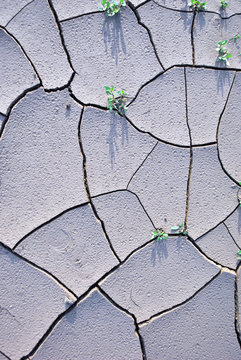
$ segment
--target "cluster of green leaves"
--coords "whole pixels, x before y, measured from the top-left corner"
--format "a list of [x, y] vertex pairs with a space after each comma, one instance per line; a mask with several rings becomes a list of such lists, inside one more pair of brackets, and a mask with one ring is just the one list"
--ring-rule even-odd
[[241, 37], [241, 35], [237, 34], [231, 39], [234, 41], [239, 38]]
[[220, 3], [220, 7], [223, 8], [227, 8], [229, 6], [227, 2], [225, 0], [221, 0]]
[[155, 237], [157, 241], [163, 240], [168, 238], [168, 234], [166, 233], [165, 232], [162, 228], [157, 229], [153, 230], [152, 235], [152, 239], [155, 239]]
[[123, 116], [127, 110], [126, 102], [127, 98], [126, 100], [127, 95], [124, 90], [118, 90], [116, 91], [112, 85], [111, 87], [105, 86], [107, 96], [108, 94], [108, 103], [107, 108], [111, 111], [115, 111], [113, 112], [118, 113]]
[[228, 59], [232, 57], [232, 55], [225, 46], [227, 44], [228, 40], [221, 40], [220, 42], [219, 40], [216, 50], [217, 51], [219, 52], [218, 61], [222, 61], [226, 62], [227, 65], [230, 65]]
[[198, 0], [191, 0], [189, 4], [187, 5], [190, 7], [194, 10], [198, 11], [196, 12], [203, 11], [207, 8], [207, 3], [205, 2], [201, 2]]
[[178, 225], [174, 226], [172, 226], [171, 230], [175, 232], [177, 232], [177, 234], [180, 234], [187, 235], [187, 231], [184, 231], [184, 223], [179, 223]]
[[101, 6], [99, 7], [99, 11], [106, 11], [108, 16], [113, 16], [119, 12], [121, 8], [122, 7], [126, 6], [127, 1], [125, 0], [120, 0], [118, 1], [114, 0], [110, 1], [106, 0], [102, 0], [101, 2]]
[[240, 249], [237, 253], [238, 257], [238, 260], [241, 260], [241, 251]]

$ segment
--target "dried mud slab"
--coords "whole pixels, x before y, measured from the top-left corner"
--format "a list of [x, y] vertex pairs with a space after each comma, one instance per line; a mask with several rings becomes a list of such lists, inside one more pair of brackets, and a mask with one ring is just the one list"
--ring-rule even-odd
[[94, 291], [80, 302], [77, 306], [64, 316], [37, 352], [32, 358], [34, 360], [70, 359], [101, 360], [121, 360], [125, 359], [132, 360], [141, 360], [142, 357], [139, 340], [135, 333], [135, 328], [133, 319], [118, 309], [102, 296], [98, 291]]
[[193, 17], [193, 13], [174, 11], [169, 10], [159, 6], [154, 1], [150, 1], [138, 9], [141, 21], [150, 30], [157, 53], [165, 69], [178, 64], [192, 64], [191, 28]]
[[129, 7], [124, 7], [122, 11], [113, 17], [109, 17], [102, 12], [73, 19], [62, 23], [63, 36], [74, 67], [77, 73], [71, 85], [72, 92], [79, 100], [86, 104], [90, 103], [106, 106], [106, 95], [104, 86], [113, 86], [117, 89], [125, 89], [129, 97], [135, 96], [140, 86], [158, 74], [162, 69], [157, 59], [146, 29], [139, 25], [136, 17], [134, 13]]
[[1, 59], [0, 86], [0, 91], [1, 101], [0, 110], [3, 114], [7, 114], [9, 107], [13, 101], [25, 91], [35, 86], [40, 83], [35, 72], [27, 58], [25, 56], [20, 47], [17, 43], [7, 32], [0, 28], [0, 37]]
[[34, 65], [46, 89], [54, 89], [63, 87], [68, 83], [73, 72], [71, 68], [66, 54], [62, 45], [57, 26], [47, 1], [35, 0], [27, 6], [11, 21], [7, 27], [7, 30], [16, 37], [23, 47]]
[[191, 243], [184, 238], [170, 237], [166, 240], [160, 241], [155, 241], [139, 251], [129, 258], [126, 263], [104, 280], [100, 286], [115, 302], [135, 315], [138, 322], [146, 320], [156, 314], [169, 309], [181, 303], [189, 298], [219, 272], [219, 267], [206, 260]]
[[28, 352], [30, 352], [52, 323], [59, 314], [65, 311], [66, 308], [65, 299], [68, 298], [70, 302], [76, 300], [72, 295], [46, 274], [30, 265], [0, 245], [1, 268], [0, 273], [0, 321], [1, 325], [0, 347], [3, 352], [13, 360], [17, 360]]
[[10, 246], [14, 246], [22, 237], [43, 223], [69, 208], [87, 201], [84, 185], [82, 169], [82, 159], [78, 142], [78, 124], [81, 111], [81, 107], [74, 103], [66, 90], [61, 92], [47, 93], [40, 89], [26, 95], [12, 110], [3, 135], [0, 146], [2, 159], [1, 164], [1, 215], [2, 221], [1, 232], [1, 241]]
[[154, 360], [158, 359], [169, 360], [187, 360], [191, 359], [196, 360], [205, 360], [218, 359], [223, 360], [240, 358], [240, 348], [235, 331], [234, 322], [235, 314], [233, 293], [235, 276], [232, 274], [224, 272], [215, 279], [189, 301], [181, 306], [153, 320], [151, 323], [141, 327], [140, 332], [144, 340], [148, 360]]

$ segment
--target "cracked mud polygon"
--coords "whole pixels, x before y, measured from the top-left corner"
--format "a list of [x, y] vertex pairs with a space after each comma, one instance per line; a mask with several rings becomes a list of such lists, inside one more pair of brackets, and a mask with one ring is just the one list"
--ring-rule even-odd
[[[21, 360], [232, 360], [241, 358], [241, 267], [237, 255], [241, 248], [241, 208], [239, 203], [241, 175], [240, 125], [241, 105], [241, 38], [241, 20], [240, 1], [233, 0], [226, 9], [220, 7], [219, 0], [208, 0], [206, 11], [191, 10], [186, 0], [131, 0], [117, 15], [110, 17], [98, 10], [99, 2], [94, 0], [34, 0], [8, 1], [0, 0], [0, 103], [1, 153], [0, 302], [0, 359]], [[105, 85], [125, 90], [128, 96], [128, 109], [124, 117], [108, 111]], [[228, 38], [229, 64], [218, 59], [217, 42]], [[168, 234], [167, 239], [159, 240], [152, 238], [152, 230], [160, 228]], [[184, 227], [181, 234], [171, 228], [181, 223]]]

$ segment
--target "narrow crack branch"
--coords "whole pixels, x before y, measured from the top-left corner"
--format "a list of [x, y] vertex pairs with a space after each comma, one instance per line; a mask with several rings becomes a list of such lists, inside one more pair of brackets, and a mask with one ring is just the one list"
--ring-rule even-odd
[[36, 0], [33, 0], [23, 6], [13, 17], [9, 20], [5, 26], [6, 28], [12, 20], [20, 13], [21, 13], [23, 9], [29, 5], [34, 1]]
[[81, 136], [81, 125], [85, 109], [85, 107], [83, 107], [80, 117], [80, 120], [78, 126], [78, 138], [80, 149], [81, 154], [83, 158], [83, 170], [84, 184], [86, 192], [87, 197], [89, 201], [91, 208], [96, 218], [99, 222], [101, 225], [104, 234], [111, 250], [118, 261], [120, 263], [121, 261], [114, 248], [110, 240], [105, 228], [104, 221], [100, 219], [100, 218], [95, 207], [91, 198], [91, 196], [88, 183], [87, 174], [86, 160], [86, 156], [84, 152]]
[[237, 247], [241, 250], [241, 248], [237, 243], [230, 231], [228, 227], [225, 223], [224, 221], [223, 224], [227, 230], [230, 236]]
[[140, 16], [139, 14], [135, 7], [134, 7], [132, 3], [128, 3], [129, 8], [132, 10], [135, 15], [137, 19], [138, 24], [142, 26], [147, 32], [151, 43], [156, 57], [159, 64], [164, 71], [165, 69], [160, 59], [156, 48], [155, 45], [150, 29], [143, 23], [142, 24]]
[[25, 235], [16, 243], [12, 249], [13, 251], [28, 237], [32, 234], [34, 233], [46, 225], [54, 221], [58, 218], [65, 214], [66, 213], [73, 210], [84, 206], [90, 203], [88, 202], [87, 202], [77, 205], [74, 206], [67, 209], [66, 209], [60, 213], [48, 220], [38, 226], [29, 232]]
[[205, 284], [199, 289], [191, 296], [187, 299], [180, 303], [162, 311], [153, 315], [149, 318], [138, 323], [139, 326], [145, 325], [149, 323], [159, 317], [163, 315], [165, 315], [165, 313], [167, 313], [183, 306], [191, 300], [196, 296], [206, 287], [212, 282], [221, 274], [222, 270], [220, 268], [220, 271], [212, 278]]
[[237, 72], [235, 72], [233, 80], [231, 85], [230, 88], [225, 104], [223, 109], [220, 115], [218, 123], [216, 135], [217, 145], [217, 149], [218, 159], [221, 167], [223, 171], [230, 179], [232, 181], [237, 185], [239, 186], [239, 182], [235, 179], [228, 173], [224, 167], [222, 162], [221, 160], [219, 148], [219, 142], [218, 138], [220, 126], [222, 119], [224, 113], [227, 107], [232, 90], [232, 89], [234, 85], [237, 74]]
[[188, 102], [187, 85], [187, 81], [186, 68], [184, 68], [184, 72], [185, 92], [185, 96], [186, 116], [186, 122], [189, 134], [190, 142], [190, 161], [188, 178], [187, 182], [186, 201], [185, 217], [184, 224], [184, 230], [186, 233], [187, 229], [188, 215], [189, 210], [190, 194], [191, 177], [192, 173], [193, 157], [192, 142], [191, 129], [188, 120]]
[[129, 186], [133, 178], [139, 170], [143, 165], [147, 159], [149, 157], [156, 147], [158, 143], [157, 141], [156, 143], [149, 153], [146, 156], [139, 166], [133, 174], [128, 182], [127, 186], [126, 187], [127, 191]]

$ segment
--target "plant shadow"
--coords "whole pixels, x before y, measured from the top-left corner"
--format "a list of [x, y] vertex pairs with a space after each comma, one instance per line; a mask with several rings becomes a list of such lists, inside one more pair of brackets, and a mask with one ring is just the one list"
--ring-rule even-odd
[[112, 170], [116, 161], [116, 155], [119, 151], [119, 143], [122, 147], [129, 143], [128, 126], [127, 120], [123, 117], [119, 116], [112, 112], [111, 114], [110, 112], [110, 128], [108, 136], [106, 139], [106, 142], [109, 146], [109, 154], [111, 165]]
[[121, 20], [121, 13], [119, 13], [114, 16], [110, 17], [106, 16], [103, 24], [102, 31], [104, 37], [105, 51], [106, 54], [110, 53], [111, 57], [115, 59], [116, 66], [118, 63], [119, 55], [122, 51], [125, 55], [126, 53], [126, 45], [123, 32]]

